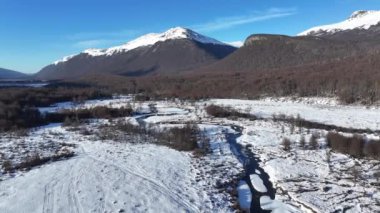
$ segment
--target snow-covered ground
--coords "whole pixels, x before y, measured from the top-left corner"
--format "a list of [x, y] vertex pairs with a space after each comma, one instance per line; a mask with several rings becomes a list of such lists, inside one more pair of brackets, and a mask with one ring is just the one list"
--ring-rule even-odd
[[[131, 212], [174, 212], [183, 211], [198, 212], [207, 211], [207, 206], [204, 205], [206, 198], [198, 187], [192, 167], [192, 160], [187, 153], [179, 152], [165, 147], [148, 144], [133, 144], [126, 142], [102, 141], [96, 140], [91, 136], [84, 136], [75, 132], [69, 132], [59, 126], [44, 128], [46, 133], [63, 135], [62, 141], [77, 144], [76, 156], [68, 160], [51, 163], [24, 173], [19, 173], [16, 177], [8, 178], [0, 183], [0, 212], [121, 212], [126, 211]], [[60, 141], [59, 137], [55, 142]]]
[[116, 96], [112, 99], [88, 100], [83, 103], [65, 102], [60, 102], [48, 107], [40, 107], [39, 110], [42, 113], [47, 113], [58, 112], [62, 110], [78, 109], [91, 108], [99, 106], [105, 106], [113, 108], [119, 108], [122, 106], [126, 106], [132, 100], [132, 96]]
[[[54, 107], [39, 109], [44, 112], [55, 111], [63, 108], [104, 106], [115, 107], [129, 106], [141, 113], [147, 113], [148, 116], [136, 116], [122, 119], [138, 126], [141, 119], [152, 128], [162, 129], [185, 124], [190, 121], [196, 123], [209, 141], [210, 149], [206, 155], [197, 156], [188, 152], [181, 152], [149, 143], [134, 143], [135, 138], [126, 138], [122, 141], [107, 140], [103, 141], [91, 134], [85, 136], [78, 131], [69, 131], [57, 124], [34, 130], [29, 135], [11, 139], [2, 136], [0, 144], [0, 152], [6, 150], [7, 156], [18, 147], [20, 142], [28, 144], [25, 149], [29, 150], [42, 149], [46, 155], [56, 152], [34, 144], [75, 144], [75, 156], [69, 159], [46, 164], [27, 172], [17, 172], [12, 176], [3, 175], [0, 184], [0, 212], [21, 212], [27, 209], [30, 212], [158, 212], [235, 212], [238, 195], [242, 205], [250, 206], [253, 195], [248, 186], [241, 181], [244, 174], [244, 164], [228, 143], [227, 134], [238, 134], [232, 125], [242, 128], [236, 140], [244, 149], [249, 150], [260, 159], [259, 165], [269, 176], [276, 190], [275, 201], [266, 195], [259, 198], [261, 207], [276, 212], [376, 212], [380, 211], [379, 205], [380, 199], [379, 187], [374, 175], [375, 171], [380, 171], [379, 160], [355, 159], [347, 155], [331, 152], [325, 145], [324, 130], [297, 128], [293, 131], [289, 124], [270, 120], [259, 120], [214, 118], [207, 115], [203, 107], [208, 104], [224, 105], [265, 118], [271, 118], [273, 114], [284, 114], [288, 116], [300, 116], [305, 119], [345, 127], [378, 130], [380, 125], [380, 109], [375, 107], [369, 108], [362, 106], [343, 106], [333, 99], [310, 98], [301, 100], [281, 99], [266, 99], [253, 101], [217, 99], [192, 103], [173, 101], [145, 102], [132, 102], [130, 95], [109, 100], [88, 101], [80, 105], [64, 103]], [[314, 150], [298, 148], [301, 135], [305, 136], [307, 144], [312, 133], [318, 133], [320, 148]], [[256, 191], [264, 193], [270, 190], [260, 177], [261, 172], [257, 170], [249, 176], [250, 182]], [[88, 124], [82, 124], [89, 130], [97, 132], [106, 120], [95, 120]], [[286, 137], [292, 141], [291, 151], [282, 150], [281, 141]], [[351, 169], [356, 166], [360, 177], [354, 181]], [[14, 152], [15, 160], [24, 152]], [[327, 158], [327, 154], [331, 154], [329, 162]], [[372, 138], [379, 135], [367, 135]]]
[[[242, 144], [251, 146], [250, 149], [259, 156], [262, 161], [261, 166], [269, 175], [277, 190], [276, 196], [284, 201], [299, 207], [305, 211], [324, 212], [331, 212], [361, 206], [363, 212], [375, 212], [380, 210], [379, 206], [373, 205], [379, 201], [380, 196], [379, 189], [373, 185], [377, 181], [373, 176], [374, 172], [380, 170], [379, 161], [373, 160], [364, 160], [354, 159], [346, 155], [331, 152], [330, 162], [326, 161], [329, 149], [324, 148], [325, 141], [322, 137], [319, 141], [322, 148], [315, 150], [305, 149], [299, 148], [299, 143], [301, 135], [305, 135], [307, 144], [311, 134], [304, 129], [302, 134], [298, 129], [292, 134], [290, 128], [287, 124], [275, 123], [271, 121], [242, 121], [241, 125], [247, 126], [239, 142]], [[293, 144], [291, 151], [284, 151], [280, 145], [284, 137], [290, 138]], [[356, 181], [353, 180], [353, 176], [350, 170], [357, 164], [360, 178]], [[313, 130], [322, 134], [326, 132]], [[282, 134], [282, 126], [286, 128]]]
[[[314, 212], [380, 212], [380, 192], [378, 180], [374, 177], [374, 173], [380, 171], [379, 160], [355, 159], [347, 155], [331, 152], [327, 147], [323, 136], [328, 133], [323, 130], [308, 129], [296, 127], [293, 132], [291, 125], [281, 122], [275, 122], [270, 119], [252, 121], [246, 120], [230, 121], [228, 122], [245, 127], [242, 136], [238, 139], [239, 143], [249, 147], [263, 161], [259, 164], [269, 175], [277, 190], [276, 198], [297, 207], [303, 211]], [[343, 106], [331, 100], [321, 99], [294, 101], [287, 99], [268, 99], [252, 101], [244, 100], [219, 100], [209, 101], [213, 104], [228, 106], [241, 111], [251, 113], [264, 118], [270, 118], [274, 114], [284, 114], [288, 116], [300, 116], [305, 119], [339, 126], [366, 129], [379, 130], [380, 118], [380, 110], [376, 108], [369, 108], [362, 106]], [[306, 145], [313, 132], [322, 136], [318, 139], [320, 146], [317, 150], [304, 149], [299, 147], [302, 134], [306, 139]], [[292, 141], [291, 150], [287, 151], [282, 150], [281, 142], [286, 137]], [[353, 167], [358, 173], [358, 179], [354, 180]], [[371, 138], [380, 136], [371, 134], [366, 136]], [[219, 122], [227, 122], [224, 118]], [[329, 161], [328, 154], [332, 154]], [[262, 198], [265, 204], [266, 198]]]
[[377, 130], [380, 130], [380, 108], [375, 107], [371, 108], [364, 106], [347, 106], [338, 104], [336, 101], [329, 99], [322, 98], [320, 99], [308, 99], [293, 101], [290, 99], [274, 99], [252, 100], [217, 99], [210, 101], [217, 105], [229, 106], [242, 111], [251, 113], [259, 117], [266, 118], [270, 118], [274, 115], [282, 114], [295, 117], [299, 116], [307, 120], [319, 122], [319, 123], [330, 124], [342, 127]]

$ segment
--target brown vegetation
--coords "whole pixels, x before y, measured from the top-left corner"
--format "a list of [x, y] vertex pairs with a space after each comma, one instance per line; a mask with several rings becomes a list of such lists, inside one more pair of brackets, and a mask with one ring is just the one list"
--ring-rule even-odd
[[84, 100], [99, 98], [110, 97], [110, 94], [94, 88], [79, 88], [71, 86], [70, 88], [60, 86], [62, 87], [42, 88], [0, 88], [0, 132], [3, 131], [15, 130], [24, 128], [28, 128], [46, 124], [46, 121], [36, 107], [41, 107], [48, 106], [54, 103], [68, 101], [73, 101], [80, 102]]
[[208, 114], [215, 117], [226, 118], [245, 118], [256, 119], [256, 117], [255, 116], [248, 113], [245, 113], [239, 112], [229, 107], [225, 107], [214, 105], [210, 105], [205, 108], [207, 113]]
[[74, 152], [70, 150], [66, 149], [64, 149], [64, 150], [51, 156], [41, 157], [37, 152], [33, 155], [25, 157], [22, 161], [16, 164], [12, 164], [11, 160], [7, 160], [2, 163], [3, 170], [7, 173], [14, 172], [12, 171], [19, 170], [28, 170], [34, 167], [39, 166], [51, 161], [57, 161], [62, 159], [69, 158], [74, 156]]
[[334, 132], [329, 132], [326, 137], [327, 141], [327, 145], [333, 150], [341, 153], [348, 154], [352, 156], [360, 158], [361, 157], [367, 157], [379, 159], [380, 157], [380, 140], [368, 140], [364, 137], [360, 135], [356, 134], [350, 137], [344, 136], [338, 133]]
[[291, 140], [287, 138], [284, 138], [281, 143], [282, 147], [283, 145], [283, 150], [286, 151], [290, 151], [291, 149]]
[[347, 103], [360, 102], [366, 104], [371, 104], [380, 99], [380, 72], [377, 71], [380, 66], [380, 54], [376, 53], [357, 56], [310, 64], [304, 64], [293, 67], [271, 69], [251, 71], [201, 72], [194, 72], [177, 75], [159, 76], [161, 75], [134, 78], [115, 76], [104, 76], [100, 77], [94, 76], [82, 80], [89, 83], [106, 87], [115, 91], [119, 91], [131, 93], [135, 92], [144, 94], [144, 96], [152, 99], [163, 98], [176, 98], [191, 99], [214, 98], [238, 98], [253, 99], [263, 96], [287, 96], [291, 95], [306, 96], [338, 96], [343, 102]]
[[[189, 123], [182, 127], [176, 127], [162, 130], [152, 129], [144, 125], [140, 126], [133, 125], [119, 120], [116, 124], [111, 125], [107, 125], [101, 128], [100, 127], [101, 131], [97, 134], [100, 139], [105, 140], [112, 140], [125, 141], [120, 139], [121, 136], [126, 133], [128, 135], [137, 137], [136, 140], [146, 141], [150, 141], [156, 144], [161, 145], [167, 146], [174, 149], [181, 151], [196, 151], [198, 154], [207, 153], [209, 147], [207, 138], [203, 138], [200, 130], [197, 125]], [[127, 140], [133, 142], [135, 140]], [[198, 140], [201, 142], [198, 145]]]
[[98, 107], [79, 109], [64, 110], [59, 112], [53, 113], [49, 113], [44, 116], [46, 121], [49, 122], [63, 122], [69, 124], [75, 122], [79, 123], [78, 122], [83, 119], [108, 119], [120, 117], [125, 117], [130, 116], [134, 113], [131, 107], [112, 108], [104, 106], [96, 106]]

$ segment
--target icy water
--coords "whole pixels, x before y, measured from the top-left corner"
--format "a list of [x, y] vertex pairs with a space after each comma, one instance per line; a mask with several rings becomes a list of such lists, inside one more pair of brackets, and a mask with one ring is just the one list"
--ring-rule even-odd
[[[260, 199], [262, 196], [266, 196], [273, 200], [275, 199], [275, 191], [272, 184], [269, 179], [269, 176], [259, 165], [260, 160], [248, 149], [244, 147], [237, 143], [237, 138], [241, 137], [242, 131], [242, 127], [236, 126], [232, 126], [230, 127], [238, 133], [226, 133], [227, 141], [230, 145], [232, 152], [240, 162], [244, 165], [245, 175], [243, 179], [248, 185], [250, 189], [252, 196], [250, 212], [260, 213], [263, 212], [271, 212], [271, 210], [263, 210], [260, 204]], [[255, 188], [251, 180], [251, 175], [257, 175], [262, 181], [266, 189], [266, 192], [263, 192]], [[156, 115], [160, 116], [160, 114], [147, 113], [149, 114], [140, 114], [136, 119], [141, 126], [146, 124], [144, 120], [151, 116]]]
[[48, 83], [42, 82], [38, 82], [20, 81], [0, 81], [0, 88], [15, 87], [21, 87], [38, 88], [43, 87], [47, 85], [48, 85]]
[[[275, 191], [272, 184], [269, 179], [269, 176], [259, 165], [260, 160], [251, 152], [246, 148], [242, 147], [241, 145], [237, 143], [237, 138], [241, 137], [242, 128], [238, 126], [231, 126], [231, 128], [238, 132], [237, 134], [231, 133], [227, 134], [227, 140], [231, 147], [232, 151], [239, 160], [244, 166], [245, 174], [243, 180], [248, 184], [252, 194], [251, 208], [251, 212], [259, 213], [262, 212], [272, 212], [269, 210], [262, 210], [260, 203], [260, 198], [263, 196], [268, 196], [273, 200], [275, 197]], [[253, 186], [251, 179], [251, 175], [257, 175], [262, 180], [265, 187], [267, 189], [266, 192], [261, 192]]]

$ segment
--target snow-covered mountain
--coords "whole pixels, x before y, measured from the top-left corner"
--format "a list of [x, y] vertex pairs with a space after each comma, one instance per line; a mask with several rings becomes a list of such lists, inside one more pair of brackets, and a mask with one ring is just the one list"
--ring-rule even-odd
[[112, 47], [105, 49], [87, 49], [78, 54], [64, 57], [64, 58], [49, 65], [42, 69], [36, 76], [39, 79], [63, 79], [80, 77], [88, 74], [101, 73], [105, 73], [132, 76], [140, 76], [150, 74], [166, 74], [175, 73], [211, 64], [218, 60], [223, 58], [233, 52], [236, 48], [230, 45], [205, 36], [191, 30], [179, 27], [176, 27], [162, 33], [153, 33], [145, 35], [119, 46]]
[[[228, 45], [212, 38], [202, 35], [189, 29], [184, 28], [180, 27], [176, 27], [170, 29], [165, 32], [161, 33], [150, 33], [137, 38], [137, 39], [130, 41], [125, 44], [118, 46], [111, 47], [106, 49], [89, 49], [85, 50], [81, 53], [96, 57], [99, 56], [111, 56], [115, 54], [128, 52], [129, 51], [141, 47], [151, 46], [159, 42], [163, 42], [168, 40], [183, 39], [187, 39], [195, 41], [206, 44]], [[76, 56], [76, 55], [65, 56], [63, 59], [54, 62], [54, 64], [59, 64], [57, 63], [65, 62]]]
[[335, 34], [340, 32], [356, 30], [367, 30], [374, 26], [379, 25], [380, 21], [380, 11], [370, 10], [372, 11], [357, 11], [352, 14], [347, 20], [337, 23], [333, 24], [314, 27], [303, 32], [297, 35], [302, 36], [323, 36]]

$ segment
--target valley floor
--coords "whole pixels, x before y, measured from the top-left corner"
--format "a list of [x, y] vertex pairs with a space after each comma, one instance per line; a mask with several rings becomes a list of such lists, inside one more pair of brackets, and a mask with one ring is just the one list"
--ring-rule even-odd
[[[137, 125], [142, 121], [152, 128], [166, 128], [181, 125], [191, 121], [197, 123], [210, 144], [210, 152], [203, 156], [196, 156], [188, 152], [180, 152], [163, 146], [159, 146], [129, 135], [122, 140], [101, 140], [94, 134], [86, 134], [55, 124], [33, 130], [29, 135], [14, 137], [3, 135], [0, 139], [0, 163], [4, 164], [5, 158], [14, 163], [22, 161], [23, 157], [37, 152], [42, 156], [52, 156], [64, 150], [74, 151], [74, 157], [57, 161], [33, 168], [29, 171], [0, 175], [0, 212], [196, 212], [237, 212], [237, 193], [242, 204], [249, 207], [253, 195], [246, 184], [241, 181], [244, 175], [245, 162], [241, 162], [229, 141], [228, 135], [236, 135], [236, 143], [244, 149], [254, 154], [262, 170], [268, 174], [276, 193], [275, 201], [266, 196], [260, 196], [261, 208], [278, 212], [380, 212], [380, 192], [378, 182], [374, 176], [375, 172], [380, 170], [379, 160], [355, 159], [347, 155], [333, 152], [328, 148], [324, 136], [328, 131], [321, 129], [294, 128], [288, 123], [271, 120], [273, 114], [298, 115], [305, 119], [345, 127], [353, 127], [374, 130], [380, 129], [380, 109], [360, 106], [341, 106], [333, 100], [323, 99], [311, 99], [299, 101], [270, 99], [257, 101], [231, 100], [213, 100], [191, 103], [161, 101], [157, 102], [132, 102], [131, 97], [120, 97], [113, 100], [93, 101], [77, 106], [66, 103], [53, 107], [41, 109], [41, 111], [54, 111], [62, 108], [81, 107], [89, 107], [104, 105], [117, 108], [122, 106], [131, 105], [135, 110], [150, 115], [143, 118], [137, 116], [124, 118], [124, 121]], [[264, 119], [260, 120], [217, 118], [209, 117], [203, 107], [210, 104], [224, 105]], [[269, 191], [268, 185], [263, 185], [262, 172], [256, 171], [247, 182], [257, 191]], [[318, 139], [319, 146], [316, 150], [298, 148], [302, 134], [308, 143], [312, 133], [320, 135]], [[110, 121], [104, 120], [93, 120], [81, 127], [94, 132], [100, 130], [101, 125]], [[285, 152], [280, 144], [285, 137], [292, 141], [291, 150]], [[350, 170], [354, 166], [358, 166], [358, 178], [354, 179]], [[365, 137], [380, 138], [376, 133], [367, 133]], [[155, 104], [156, 112], [150, 111], [150, 104]], [[331, 159], [326, 161], [326, 153], [331, 153]], [[240, 133], [233, 129], [234, 126], [241, 129]], [[239, 191], [235, 190], [239, 183]]]
[[94, 141], [76, 133], [66, 132], [59, 127], [44, 130], [64, 136], [64, 141], [77, 144], [76, 156], [70, 159], [51, 163], [5, 180], [0, 183], [0, 212], [122, 212], [126, 210], [136, 212], [175, 212], [179, 210], [197, 212], [202, 211], [204, 199], [195, 186], [194, 175], [191, 171], [191, 158], [186, 154], [165, 147], [148, 144], [135, 144], [107, 141], [109, 142]]

